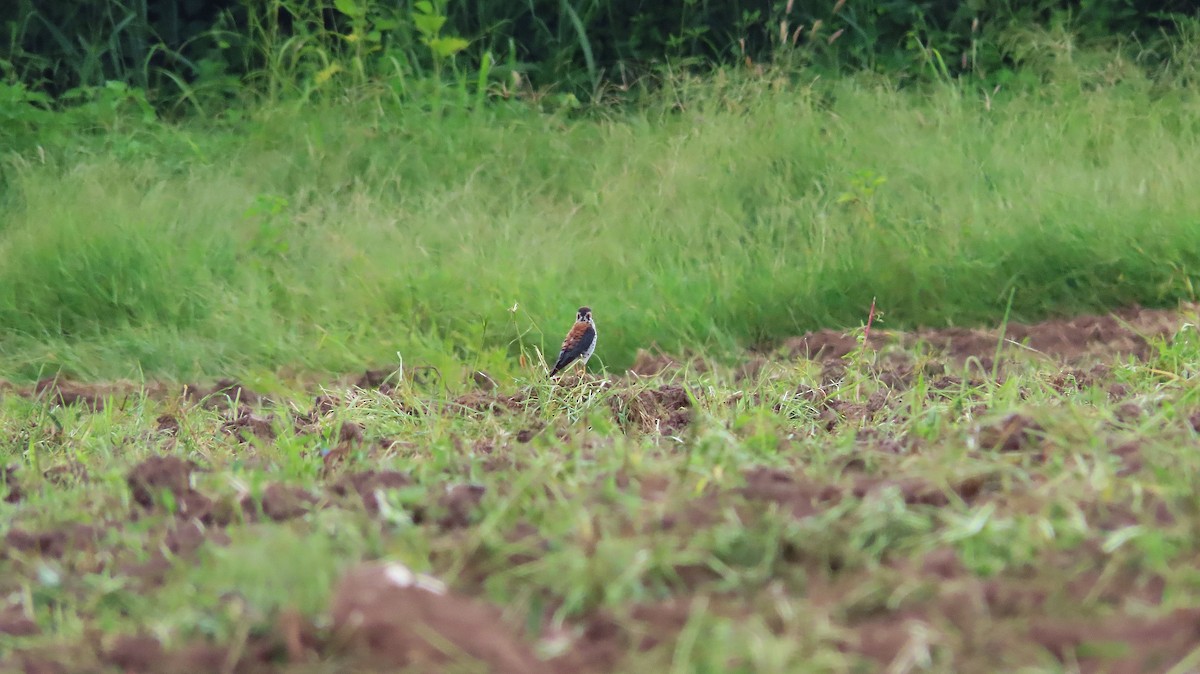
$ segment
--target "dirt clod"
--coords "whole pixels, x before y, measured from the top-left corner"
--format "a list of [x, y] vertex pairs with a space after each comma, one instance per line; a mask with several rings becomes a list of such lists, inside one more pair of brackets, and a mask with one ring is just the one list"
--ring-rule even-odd
[[679, 367], [678, 362], [664, 354], [651, 352], [644, 349], [639, 349], [635, 357], [634, 364], [629, 368], [629, 372], [638, 377], [652, 377], [671, 369]]
[[265, 402], [263, 397], [232, 379], [221, 379], [212, 387], [195, 384], [189, 384], [184, 387], [183, 394], [184, 399], [200, 404], [207, 409], [220, 410], [244, 406], [257, 407]]
[[128, 473], [126, 480], [135, 502], [147, 508], [153, 507], [162, 491], [171, 491], [177, 498], [191, 491], [191, 474], [198, 466], [193, 462], [184, 460], [174, 456], [153, 456], [139, 464]]
[[[856, 335], [830, 329], [824, 329], [785, 341], [783, 348], [790, 357], [803, 357], [811, 360], [838, 361], [859, 347]], [[876, 330], [869, 339], [868, 344], [873, 348], [878, 348], [886, 342]]]
[[[262, 495], [261, 502], [261, 516], [274, 521], [283, 521], [300, 517], [310, 511], [317, 501], [316, 497], [300, 487], [275, 483], [267, 486]], [[259, 503], [250, 495], [246, 495], [242, 500], [241, 505], [244, 512], [252, 519], [257, 519], [260, 515]]]
[[497, 388], [497, 384], [493, 378], [485, 372], [480, 370], [472, 371], [472, 379], [479, 388], [484, 391], [492, 391]]
[[104, 653], [103, 659], [109, 664], [118, 667], [123, 671], [132, 672], [146, 672], [158, 670], [163, 663], [164, 655], [162, 646], [156, 638], [148, 635], [124, 635], [117, 639], [115, 643]]
[[549, 667], [533, 655], [532, 650], [505, 623], [500, 611], [492, 606], [448, 591], [439, 581], [416, 574], [399, 563], [373, 562], [352, 567], [336, 585], [330, 610], [335, 640], [348, 652], [382, 665], [442, 671], [462, 658], [496, 674], [535, 674], [550, 672]]
[[1119, 615], [1102, 622], [1058, 622], [1045, 619], [1036, 620], [1029, 630], [1030, 637], [1064, 663], [1077, 661], [1083, 672], [1110, 672], [1127, 673], [1155, 671], [1166, 671], [1192, 652], [1200, 638], [1200, 610], [1193, 608], [1177, 610], [1159, 619], [1148, 619]]
[[4, 502], [9, 503], [16, 503], [21, 501], [24, 497], [24, 493], [17, 479], [15, 466], [6, 466], [0, 474], [0, 493], [4, 494]]
[[177, 435], [180, 429], [180, 424], [178, 420], [174, 415], [168, 414], [161, 414], [156, 421], [156, 428], [158, 433], [165, 435], [173, 436]]
[[34, 636], [41, 633], [40, 628], [36, 622], [27, 616], [24, 610], [19, 605], [8, 607], [0, 612], [0, 634], [16, 637]]
[[386, 369], [368, 369], [354, 382], [354, 386], [367, 390], [377, 390], [386, 395], [390, 395], [395, 389], [394, 385], [388, 381], [395, 373], [395, 371]]
[[610, 399], [610, 406], [617, 420], [627, 427], [637, 428], [644, 432], [676, 433], [691, 422], [691, 400], [682, 386], [669, 385], [658, 388], [642, 390], [636, 393], [618, 392]]
[[1015, 413], [1007, 416], [995, 423], [982, 427], [979, 432], [979, 444], [981, 448], [998, 451], [1007, 452], [1023, 451], [1039, 443], [1043, 430], [1041, 426], [1030, 417]]
[[34, 554], [52, 558], [61, 558], [70, 552], [92, 549], [98, 536], [97, 530], [87, 525], [76, 524], [34, 533], [20, 528], [11, 528], [4, 538], [4, 550], [0, 553], [0, 557], [16, 552], [27, 554]]
[[1145, 464], [1141, 451], [1141, 443], [1137, 441], [1130, 441], [1116, 447], [1112, 450], [1112, 454], [1120, 459], [1121, 465], [1117, 472], [1118, 476], [1126, 476], [1131, 475], [1141, 470]]
[[50, 377], [38, 381], [35, 386], [35, 394], [57, 406], [77, 406], [94, 411], [101, 411], [104, 407], [104, 398], [101, 392], [86, 386]]
[[222, 431], [234, 436], [243, 441], [248, 441], [251, 436], [266, 440], [272, 440], [276, 434], [274, 427], [275, 415], [256, 415], [248, 406], [240, 406], [235, 417], [222, 425]]
[[440, 505], [446, 512], [438, 521], [439, 526], [447, 529], [468, 527], [472, 522], [472, 515], [480, 504], [485, 493], [485, 489], [482, 485], [468, 484], [452, 485], [440, 500]]
[[86, 468], [83, 464], [76, 461], [70, 461], [70, 462], [52, 467], [43, 472], [43, 476], [50, 482], [59, 486], [63, 486], [73, 482], [83, 483], [88, 480], [89, 474]]
[[331, 486], [331, 490], [335, 495], [344, 496], [350, 493], [358, 494], [367, 512], [372, 515], [379, 514], [379, 499], [384, 491], [392, 489], [399, 489], [413, 485], [413, 479], [406, 473], [396, 471], [364, 471], [345, 475]]
[[816, 514], [824, 508], [825, 504], [839, 500], [842, 492], [834, 485], [821, 485], [803, 478], [798, 478], [779, 470], [761, 468], [752, 470], [745, 474], [746, 486], [740, 491], [749, 501], [767, 501], [775, 503], [788, 509], [795, 518], [804, 518]]

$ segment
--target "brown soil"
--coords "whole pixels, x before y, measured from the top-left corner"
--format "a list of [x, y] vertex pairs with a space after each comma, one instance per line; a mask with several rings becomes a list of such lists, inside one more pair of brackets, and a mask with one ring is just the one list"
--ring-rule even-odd
[[46, 378], [37, 382], [34, 388], [34, 395], [54, 405], [61, 406], [67, 406], [78, 405], [93, 411], [98, 411], [104, 408], [104, 398], [112, 391], [106, 391], [104, 387], [95, 387], [76, 384], [54, 378]]
[[263, 404], [265, 400], [262, 396], [244, 387], [238, 382], [228, 379], [221, 379], [214, 386], [208, 387], [197, 384], [186, 385], [183, 390], [184, 399], [201, 404], [204, 408], [217, 409], [225, 409], [242, 405], [253, 407]]
[[196, 519], [176, 520], [164, 530], [160, 527], [150, 534], [152, 542], [146, 548], [148, 554], [143, 558], [134, 551], [118, 555], [111, 565], [119, 575], [132, 579], [135, 588], [144, 592], [160, 586], [165, 582], [175, 563], [190, 560], [205, 544], [223, 546], [231, 540], [221, 527], [207, 525]]
[[279, 484], [272, 484], [267, 486], [262, 495], [261, 504], [249, 494], [241, 500], [241, 508], [252, 521], [264, 517], [273, 521], [284, 521], [303, 516], [314, 507], [318, 499], [303, 488]]
[[1038, 445], [1043, 430], [1041, 426], [1029, 417], [1021, 414], [1012, 414], [999, 421], [981, 428], [979, 434], [979, 446], [983, 449], [1007, 452], [1013, 452], [1022, 451]]
[[194, 462], [169, 455], [152, 456], [136, 466], [128, 473], [126, 481], [134, 501], [147, 513], [167, 513], [184, 520], [194, 519], [206, 524], [227, 523], [231, 513], [220, 511], [212, 499], [192, 487], [192, 474], [200, 468]]
[[127, 476], [126, 480], [135, 502], [146, 508], [152, 508], [160, 505], [162, 492], [169, 492], [177, 499], [192, 492], [191, 479], [192, 472], [199, 467], [194, 463], [172, 456], [153, 456], [136, 466]]
[[28, 617], [21, 606], [12, 606], [0, 611], [0, 634], [15, 637], [35, 636], [41, 633], [40, 628], [35, 621]]
[[272, 440], [276, 434], [274, 429], [275, 415], [257, 415], [247, 406], [243, 405], [237, 409], [235, 416], [222, 425], [222, 431], [234, 436], [243, 441], [248, 441], [252, 436], [264, 440]]
[[[1102, 315], [1090, 315], [1048, 320], [1037, 324], [1009, 323], [1003, 332], [1004, 342], [1001, 348], [1005, 355], [1019, 353], [1038, 354], [1068, 363], [1075, 363], [1099, 356], [1132, 355], [1143, 360], [1150, 355], [1150, 339], [1170, 337], [1185, 319], [1180, 310], [1158, 310], [1134, 307]], [[922, 344], [960, 364], [974, 358], [984, 371], [991, 369], [1001, 337], [1001, 331], [976, 328], [953, 327], [902, 332], [872, 329], [868, 343], [869, 348], [878, 351], [893, 342], [910, 348]], [[839, 361], [858, 348], [856, 337], [848, 332], [824, 329], [785, 341], [782, 350], [791, 356], [823, 361]], [[1196, 306], [1183, 307], [1185, 313], [1195, 313]], [[1070, 377], [1064, 377], [1059, 386], [1068, 385]], [[1087, 385], [1076, 377], [1074, 386]]]
[[480, 504], [485, 493], [485, 488], [481, 485], [469, 485], [464, 484], [451, 486], [440, 500], [439, 505], [444, 512], [438, 520], [438, 525], [445, 529], [462, 528], [470, 526], [473, 522], [473, 514]]
[[645, 432], [655, 432], [665, 434], [676, 433], [688, 425], [691, 419], [691, 400], [682, 386], [670, 385], [662, 387], [631, 392], [619, 391], [610, 399], [610, 407], [618, 420], [627, 427], [637, 428]]
[[24, 498], [24, 493], [17, 479], [15, 466], [7, 466], [0, 473], [0, 494], [3, 494], [5, 503], [16, 503], [20, 501]]
[[856, 481], [851, 491], [854, 496], [864, 498], [881, 492], [886, 489], [895, 488], [908, 505], [925, 505], [943, 508], [951, 503], [950, 493], [969, 503], [981, 494], [986, 483], [984, 477], [973, 477], [964, 479], [946, 488], [942, 488], [920, 477], [896, 479], [873, 477], [865, 477]]
[[448, 592], [435, 581], [425, 580], [397, 563], [366, 563], [350, 569], [335, 587], [330, 611], [335, 642], [343, 649], [381, 666], [416, 667], [421, 671], [444, 671], [453, 661], [476, 662], [496, 674], [532, 674], [551, 671], [550, 666], [535, 657], [529, 645], [507, 627], [498, 609], [473, 599]]
[[49, 482], [57, 486], [65, 486], [74, 483], [81, 483], [86, 482], [89, 478], [89, 473], [86, 468], [80, 462], [72, 461], [65, 464], [52, 467], [43, 472], [43, 477]]
[[378, 514], [379, 510], [378, 494], [383, 491], [391, 489], [399, 489], [415, 484], [408, 474], [396, 471], [364, 471], [344, 475], [331, 486], [332, 493], [339, 496], [344, 496], [351, 493], [357, 494], [367, 512], [373, 515]]
[[99, 535], [99, 531], [91, 526], [80, 524], [76, 524], [57, 529], [32, 533], [19, 528], [10, 529], [4, 539], [4, 549], [0, 552], [0, 556], [11, 556], [15, 554], [35, 555], [56, 558], [61, 558], [69, 552], [93, 547]]
[[354, 381], [354, 386], [364, 389], [371, 389], [378, 390], [386, 395], [388, 395], [394, 391], [395, 387], [389, 380], [394, 378], [395, 371], [388, 369], [368, 369]]
[[[669, 655], [702, 594], [712, 613], [729, 617], [759, 616], [779, 635], [811, 640], [810, 624], [759, 609], [789, 594], [812, 603], [831, 640], [879, 668], [905, 669], [902, 659], [925, 646], [952, 650], [961, 671], [997, 671], [1007, 658], [1028, 666], [1033, 647], [1083, 671], [1162, 671], [1200, 644], [1200, 611], [1164, 612], [1173, 587], [1160, 575], [1113, 563], [1116, 557], [1102, 550], [1105, 535], [1133, 525], [1182, 528], [1191, 503], [1148, 490], [1137, 506], [1096, 496], [1075, 504], [1093, 534], [1076, 548], [1053, 551], [985, 578], [968, 569], [981, 560], [945, 547], [904, 560], [889, 551], [873, 569], [811, 554], [802, 541], [780, 540], [768, 586], [725, 598], [711, 588], [725, 573], [693, 559], [671, 560], [656, 568], [645, 597], [624, 607], [586, 610], [561, 628], [543, 617], [542, 639], [561, 638], [566, 652], [545, 663], [533, 656], [534, 639], [514, 627], [524, 620], [476, 598], [496, 570], [535, 564], [561, 543], [527, 522], [480, 536], [481, 511], [505, 500], [505, 484], [474, 485], [453, 467], [428, 484], [396, 470], [345, 470], [363, 456], [428, 457], [420, 439], [376, 440], [362, 424], [336, 421], [342, 394], [317, 395], [308, 411], [267, 413], [262, 396], [229, 379], [208, 388], [157, 389], [165, 397], [211, 408], [230, 439], [271, 441], [280, 427], [331, 439], [319, 485], [306, 487], [271, 481], [260, 495], [209, 496], [197, 463], [165, 453], [139, 462], [124, 476], [133, 508], [103, 509], [95, 522], [42, 527], [17, 518], [6, 528], [0, 559], [19, 576], [48, 563], [72, 574], [107, 572], [125, 579], [134, 591], [150, 592], [209, 546], [229, 543], [226, 528], [254, 522], [302, 520], [291, 526], [309, 527], [317, 508], [345, 508], [379, 516], [381, 494], [414, 486], [422, 502], [404, 504], [415, 524], [431, 530], [434, 567], [466, 540], [482, 551], [467, 557], [451, 591], [384, 561], [351, 566], [333, 591], [328, 630], [290, 610], [265, 621], [238, 643], [161, 644], [150, 635], [104, 635], [87, 654], [22, 651], [15, 659], [26, 671], [279, 672], [316, 659], [355, 667], [444, 672], [460, 657], [496, 672], [619, 672], [628, 653], [663, 648]], [[937, 351], [928, 359], [880, 351], [869, 364], [885, 387], [861, 398], [831, 396], [816, 384], [793, 391], [799, 402], [788, 409], [813, 433], [844, 428], [853, 446], [833, 459], [831, 479], [810, 468], [799, 442], [781, 454], [788, 468], [746, 468], [739, 487], [715, 480], [697, 493], [680, 475], [639, 474], [632, 468], [597, 481], [582, 497], [596, 499], [596, 516], [578, 542], [598, 550], [597, 539], [614, 534], [689, 539], [732, 517], [747, 522], [781, 510], [787, 526], [810, 526], [832, 508], [874, 504], [889, 493], [917, 511], [995, 500], [1004, 509], [1028, 495], [1033, 512], [1048, 505], [1035, 490], [1004, 502], [998, 493], [1000, 478], [959, 467], [951, 478], [920, 473], [924, 442], [888, 425], [900, 390], [924, 378], [933, 397], [957, 399], [987, 375], [951, 371], [946, 364], [972, 356], [988, 364], [995, 354], [997, 334], [952, 328], [902, 335], [873, 331], [871, 348], [921, 340]], [[1122, 314], [1137, 330], [1110, 316], [1008, 326], [1007, 336], [1072, 365], [1044, 381], [1064, 394], [1096, 386], [1120, 401], [1128, 396], [1103, 368], [1082, 363], [1091, 355], [1113, 353], [1149, 354], [1145, 335], [1169, 335], [1179, 314], [1136, 310]], [[629, 378], [611, 381], [610, 412], [631, 433], [682, 434], [693, 421], [692, 395], [680, 385], [640, 379], [673, 374], [682, 361], [642, 352]], [[557, 436], [590, 460], [605, 448], [577, 440], [574, 430], [525, 419], [519, 425], [458, 449], [479, 457], [478, 470], [513, 469]], [[968, 397], [963, 407], [980, 420], [971, 457], [997, 451], [1020, 463], [1049, 452], [1037, 411], [994, 418]], [[87, 473], [60, 455], [42, 475], [12, 466], [0, 471], [0, 497], [20, 503], [28, 486], [60, 490], [89, 480]], [[1151, 479], [1158, 457], [1117, 424], [1112, 437], [1082, 460], [1108, 462], [1119, 475]], [[840, 359], [858, 346], [849, 335], [824, 330], [789, 343], [790, 352], [819, 359], [822, 381], [832, 381], [850, 370]], [[121, 404], [123, 389], [45, 380], [24, 394], [88, 410]], [[528, 393], [505, 396], [490, 377], [476, 377], [477, 387], [445, 410], [486, 417], [519, 414]], [[0, 641], [42, 637], [13, 587], [4, 586], [10, 604], [0, 604]], [[160, 450], [214, 428], [191, 428], [192, 417], [164, 413], [148, 438]], [[104, 536], [134, 520], [148, 532], [143, 550], [106, 550]], [[1132, 399], [1117, 414], [1127, 425], [1146, 422], [1154, 405]], [[355, 384], [391, 395], [390, 370], [364, 372]], [[1174, 425], [1182, 435], [1200, 427], [1200, 412], [1181, 408]], [[623, 503], [614, 496], [641, 496], [642, 511], [600, 508]], [[769, 374], [770, 362], [758, 357], [739, 376]], [[1009, 345], [1002, 357], [1033, 353]], [[550, 614], [563, 600], [549, 595]], [[563, 387], [582, 383], [564, 376]]]
[[459, 411], [480, 412], [489, 413], [497, 416], [507, 412], [516, 412], [521, 410], [521, 401], [519, 397], [500, 395], [480, 390], [476, 390], [467, 393], [455, 399], [454, 405]]
[[1120, 460], [1121, 466], [1116, 474], [1122, 477], [1131, 475], [1140, 471], [1145, 464], [1141, 452], [1141, 443], [1137, 441], [1130, 441], [1112, 449], [1112, 455], [1116, 456]]
[[634, 365], [628, 369], [630, 373], [639, 377], [651, 377], [680, 368], [679, 363], [669, 356], [661, 353], [652, 353], [643, 349], [639, 349], [636, 355]]
[[1178, 609], [1163, 618], [1149, 619], [1123, 615], [1096, 622], [1035, 620], [1029, 631], [1030, 638], [1047, 649], [1063, 662], [1079, 662], [1080, 672], [1095, 673], [1130, 674], [1153, 671], [1165, 671], [1193, 651], [1200, 638], [1200, 609]]
[[114, 644], [103, 655], [103, 659], [108, 663], [128, 672], [147, 672], [161, 666], [165, 655], [162, 646], [156, 638], [148, 635], [126, 635], [118, 638]]
[[745, 475], [746, 485], [741, 492], [749, 501], [767, 501], [780, 505], [798, 519], [814, 515], [841, 498], [841, 490], [835, 486], [818, 484], [778, 470], [761, 468], [751, 470]]

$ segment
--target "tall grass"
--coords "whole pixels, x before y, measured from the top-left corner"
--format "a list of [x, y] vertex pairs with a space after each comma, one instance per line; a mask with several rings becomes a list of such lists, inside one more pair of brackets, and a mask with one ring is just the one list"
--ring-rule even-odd
[[282, 368], [342, 370], [397, 360], [513, 371], [517, 338], [554, 352], [578, 305], [593, 306], [600, 330], [599, 361], [610, 369], [627, 366], [639, 347], [724, 349], [824, 326], [859, 325], [874, 297], [889, 327], [995, 320], [1004, 312], [1012, 289], [1014, 319], [1138, 302], [1156, 305], [1191, 295], [1200, 259], [1200, 195], [1193, 176], [1200, 161], [1200, 99], [1187, 83], [1160, 92], [1144, 75], [1111, 59], [1041, 90], [981, 92], [954, 83], [906, 91], [869, 76], [832, 82], [773, 74], [673, 80], [636, 110], [579, 118], [518, 104], [465, 112], [379, 104], [327, 103], [263, 109], [236, 123], [200, 122], [113, 135], [72, 150], [10, 156], [4, 169], [8, 215], [0, 227], [0, 374], [23, 379], [59, 367], [81, 376], [191, 376]]

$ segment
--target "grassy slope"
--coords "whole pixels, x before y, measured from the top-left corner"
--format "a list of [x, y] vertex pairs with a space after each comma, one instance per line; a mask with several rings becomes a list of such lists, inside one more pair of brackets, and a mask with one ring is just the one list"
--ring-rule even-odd
[[1167, 301], [1190, 292], [1188, 271], [1200, 260], [1200, 196], [1191, 177], [1200, 158], [1199, 101], [1190, 88], [1155, 92], [1138, 74], [1117, 69], [1112, 79], [1067, 77], [1051, 90], [991, 97], [951, 87], [912, 92], [853, 78], [814, 86], [781, 81], [680, 83], [661, 106], [580, 121], [514, 109], [471, 115], [343, 104], [258, 112], [246, 123], [145, 128], [49, 155], [11, 157], [4, 167], [9, 214], [0, 226], [0, 375], [23, 379], [60, 366], [83, 377], [243, 374], [286, 366], [331, 371], [395, 361], [431, 362], [449, 371], [464, 362], [502, 373], [513, 370], [512, 340], [553, 350], [578, 304], [594, 306], [602, 337], [598, 358], [607, 368], [627, 366], [639, 346], [723, 349], [748, 340], [784, 336], [822, 325], [858, 325], [875, 295], [891, 326], [996, 320], [1014, 287], [1016, 317], [1126, 303]]

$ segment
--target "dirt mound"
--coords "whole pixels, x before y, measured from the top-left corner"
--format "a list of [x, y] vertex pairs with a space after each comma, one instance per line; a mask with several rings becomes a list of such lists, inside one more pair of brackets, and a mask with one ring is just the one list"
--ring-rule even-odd
[[133, 581], [133, 586], [143, 592], [159, 587], [166, 581], [175, 564], [192, 559], [205, 544], [222, 546], [227, 545], [231, 539], [223, 529], [217, 526], [209, 526], [196, 519], [185, 520], [177, 520], [164, 531], [154, 533], [147, 548], [149, 555], [143, 559], [136, 556], [122, 559], [115, 564], [115, 570]]
[[920, 476], [899, 479], [868, 477], [857, 480], [849, 492], [856, 497], [863, 498], [881, 493], [885, 490], [893, 488], [897, 490], [906, 504], [944, 507], [952, 503], [948, 491], [953, 493], [966, 502], [971, 502], [981, 493], [986, 483], [983, 477], [972, 477], [961, 480], [944, 489]]
[[787, 509], [795, 518], [803, 518], [816, 514], [841, 497], [841, 490], [833, 485], [824, 485], [774, 469], [758, 468], [745, 473], [746, 486], [740, 491], [747, 500], [773, 502]]
[[610, 401], [610, 408], [618, 421], [626, 428], [635, 428], [645, 432], [668, 434], [677, 433], [691, 422], [692, 403], [687, 391], [682, 386], [669, 385], [658, 388], [630, 392], [622, 390], [616, 391]]
[[[790, 357], [802, 357], [812, 360], [840, 360], [858, 348], [858, 338], [851, 334], [830, 329], [823, 329], [786, 340], [783, 345], [783, 349]], [[887, 343], [882, 331], [874, 330], [868, 339], [867, 347], [879, 349]]]
[[187, 384], [183, 390], [183, 398], [209, 409], [236, 408], [243, 405], [251, 407], [256, 407], [268, 402], [263, 396], [245, 387], [235, 380], [229, 379], [220, 379], [215, 385], [208, 387], [197, 384]]
[[4, 497], [4, 502], [9, 503], [16, 503], [20, 501], [24, 498], [24, 493], [16, 476], [16, 466], [6, 466], [0, 473], [0, 492]]
[[104, 407], [106, 398], [113, 396], [116, 392], [110, 386], [78, 384], [55, 377], [41, 379], [35, 384], [33, 396], [47, 401], [52, 405], [61, 406], [71, 406], [76, 405], [92, 411], [101, 411]]
[[1039, 444], [1045, 430], [1035, 421], [1026, 415], [1013, 413], [994, 423], [982, 427], [979, 432], [978, 439], [980, 448], [990, 450], [1005, 452], [1014, 452], [1026, 450]]
[[192, 491], [191, 480], [192, 472], [198, 468], [197, 464], [189, 460], [184, 460], [174, 456], [152, 456], [134, 467], [127, 475], [127, 483], [134, 501], [147, 508], [155, 506], [163, 491], [171, 492], [176, 497]]
[[265, 440], [271, 440], [275, 438], [276, 434], [274, 427], [275, 421], [275, 416], [270, 414], [264, 415], [255, 414], [249, 407], [245, 405], [238, 407], [234, 416], [223, 424], [221, 428], [222, 431], [237, 438], [243, 442], [248, 442], [252, 436]]
[[[202, 672], [234, 672], [240, 674], [282, 672], [282, 663], [286, 661], [287, 646], [278, 634], [252, 634], [237, 644], [219, 645], [201, 641], [193, 642], [175, 650], [168, 650], [154, 637], [145, 633], [118, 636], [110, 646], [98, 648], [93, 658], [120, 671], [141, 674], [198, 674]], [[42, 667], [58, 667], [59, 663], [51, 659], [34, 662]], [[86, 671], [102, 671], [100, 666]], [[59, 671], [54, 668], [43, 671]]]
[[522, 400], [517, 396], [511, 396], [498, 394], [493, 391], [474, 390], [458, 397], [454, 401], [454, 405], [459, 411], [468, 412], [489, 413], [496, 416], [510, 412], [519, 412], [522, 408]]
[[[872, 330], [868, 342], [870, 348], [879, 349], [892, 342], [910, 348], [923, 344], [960, 363], [973, 358], [985, 369], [990, 369], [999, 346], [1004, 353], [1022, 352], [1047, 356], [1069, 363], [1081, 361], [1089, 357], [1132, 355], [1143, 360], [1151, 354], [1150, 339], [1170, 337], [1190, 315], [1196, 313], [1196, 306], [1189, 305], [1179, 310], [1128, 308], [1101, 315], [1086, 315], [1048, 320], [1034, 324], [1008, 323], [1003, 330], [960, 327], [923, 329], [910, 332]], [[790, 356], [823, 361], [839, 361], [859, 347], [857, 337], [849, 332], [825, 329], [784, 341], [781, 349]]]
[[126, 481], [134, 501], [148, 511], [167, 511], [178, 517], [197, 518], [207, 523], [212, 521], [213, 501], [192, 488], [192, 473], [199, 468], [194, 462], [173, 456], [153, 456], [134, 467], [127, 475]]
[[945, 507], [951, 503], [951, 493], [968, 502], [977, 498], [989, 484], [985, 476], [965, 477], [943, 487], [921, 477], [890, 478], [874, 476], [858, 477], [849, 488], [830, 483], [818, 483], [803, 476], [776, 469], [757, 468], [746, 472], [743, 476], [747, 484], [737, 491], [749, 501], [765, 501], [777, 504], [797, 518], [804, 518], [818, 513], [848, 497], [863, 499], [879, 495], [889, 489], [896, 489], [906, 504]]
[[1192, 652], [1200, 638], [1200, 609], [1184, 608], [1158, 619], [1150, 619], [1121, 615], [1098, 623], [1060, 622], [1044, 619], [1035, 620], [1029, 631], [1030, 638], [1050, 651], [1063, 663], [1078, 663], [1081, 672], [1128, 673], [1158, 671], [1169, 664], [1178, 663]]
[[413, 572], [401, 564], [376, 562], [352, 567], [336, 585], [330, 610], [334, 640], [346, 650], [381, 666], [414, 667], [423, 672], [434, 666], [439, 672], [459, 661], [475, 662], [487, 670], [499, 674], [533, 674], [551, 671], [513, 631], [507, 628], [500, 611], [492, 606], [448, 591], [439, 581]]
[[656, 647], [673, 643], [688, 622], [693, 610], [691, 597], [674, 597], [660, 602], [636, 604], [629, 612], [628, 620], [620, 620], [607, 611], [599, 611], [586, 620], [579, 635], [574, 641], [569, 651], [552, 662], [557, 671], [565, 673], [592, 673], [622, 671], [618, 667], [631, 650], [644, 652]]
[[119, 667], [122, 671], [135, 672], [144, 672], [151, 671], [162, 666], [165, 654], [161, 645], [157, 639], [152, 636], [140, 635], [124, 635], [118, 638], [115, 642], [103, 655], [103, 660], [109, 664]]
[[399, 489], [413, 485], [415, 481], [406, 473], [395, 471], [375, 471], [371, 470], [346, 474], [330, 487], [332, 493], [339, 496], [355, 493], [359, 496], [364, 507], [369, 514], [378, 515], [380, 508], [379, 500], [383, 495], [384, 490]]
[[48, 482], [57, 486], [65, 486], [74, 483], [83, 483], [89, 481], [89, 472], [83, 464], [77, 461], [69, 461], [66, 463], [51, 467], [43, 471], [43, 476]]
[[241, 500], [241, 508], [251, 521], [263, 518], [278, 522], [300, 517], [312, 510], [318, 501], [317, 497], [300, 487], [275, 483], [267, 486], [259, 500], [248, 494]]
[[438, 502], [440, 513], [437, 522], [439, 526], [445, 529], [464, 528], [472, 524], [474, 513], [481, 503], [486, 490], [484, 486], [475, 484], [458, 484], [449, 487]]
[[0, 611], [0, 635], [6, 635], [16, 637], [33, 636], [41, 633], [41, 629], [35, 621], [28, 617], [21, 606], [15, 605]]
[[678, 369], [680, 365], [676, 360], [667, 355], [660, 353], [652, 353], [643, 349], [639, 349], [635, 357], [635, 361], [628, 371], [639, 377], [652, 377], [670, 370]]
[[35, 533], [18, 528], [10, 529], [4, 539], [4, 550], [0, 553], [0, 557], [13, 554], [36, 555], [53, 558], [61, 558], [69, 552], [91, 549], [99, 538], [100, 532], [91, 526], [80, 524], [74, 524]]

